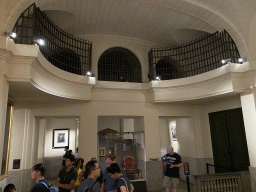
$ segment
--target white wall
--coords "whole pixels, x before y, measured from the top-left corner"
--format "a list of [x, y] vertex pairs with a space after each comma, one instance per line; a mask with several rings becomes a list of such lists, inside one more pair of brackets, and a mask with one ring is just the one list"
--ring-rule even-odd
[[109, 128], [118, 132], [122, 131], [120, 130], [121, 126], [121, 117], [111, 116], [99, 116], [98, 119], [98, 131], [101, 131], [105, 129]]
[[56, 129], [64, 129], [68, 128], [69, 130], [69, 149], [73, 151], [73, 154], [75, 154], [75, 146], [76, 140], [77, 122], [77, 118], [75, 117], [73, 118], [51, 118], [47, 119], [47, 122], [45, 134], [45, 139], [44, 156], [47, 157], [62, 156], [65, 152], [64, 153], [64, 148], [54, 148], [54, 150], [52, 144], [53, 134], [53, 130]]
[[47, 123], [46, 119], [37, 119], [39, 132], [38, 148], [38, 157], [39, 159], [43, 159], [44, 157], [44, 153], [45, 137], [46, 123]]
[[[178, 144], [177, 148], [178, 146], [177, 153], [178, 151], [179, 155], [183, 156], [196, 158], [195, 151], [194, 129], [192, 118], [188, 117], [189, 118], [180, 118], [176, 119], [176, 125], [177, 141], [173, 141], [172, 140], [173, 146], [175, 142]], [[175, 150], [175, 147], [174, 148]]]
[[161, 118], [160, 116], [159, 121], [159, 130], [160, 144], [161, 156], [165, 155], [167, 152], [167, 148], [170, 144], [170, 136], [168, 124], [168, 118]]

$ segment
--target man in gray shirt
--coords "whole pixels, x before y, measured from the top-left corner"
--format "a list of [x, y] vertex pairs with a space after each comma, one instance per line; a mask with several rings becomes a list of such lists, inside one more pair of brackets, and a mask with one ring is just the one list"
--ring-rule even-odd
[[96, 181], [99, 176], [100, 178], [100, 173], [101, 171], [97, 162], [98, 161], [89, 161], [85, 166], [86, 171], [88, 174], [88, 178], [81, 182], [76, 191], [79, 192], [84, 191], [85, 188], [88, 187], [90, 188], [90, 191], [99, 192], [100, 192], [100, 183]]

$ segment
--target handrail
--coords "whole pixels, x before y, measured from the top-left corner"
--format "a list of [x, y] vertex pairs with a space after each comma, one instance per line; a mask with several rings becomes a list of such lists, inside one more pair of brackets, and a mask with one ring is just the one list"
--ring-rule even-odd
[[240, 171], [233, 168], [229, 169], [231, 168], [228, 168], [217, 165], [206, 163], [207, 174], [209, 174], [209, 165], [215, 167], [223, 168], [224, 169], [234, 171]]

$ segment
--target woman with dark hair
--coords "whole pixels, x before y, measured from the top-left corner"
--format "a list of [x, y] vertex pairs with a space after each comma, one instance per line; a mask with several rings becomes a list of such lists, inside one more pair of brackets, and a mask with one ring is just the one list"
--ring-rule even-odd
[[78, 158], [76, 161], [75, 165], [75, 169], [76, 169], [78, 175], [74, 186], [75, 188], [76, 189], [78, 185], [82, 182], [83, 174], [84, 174], [82, 169], [83, 167], [84, 159], [82, 158]]

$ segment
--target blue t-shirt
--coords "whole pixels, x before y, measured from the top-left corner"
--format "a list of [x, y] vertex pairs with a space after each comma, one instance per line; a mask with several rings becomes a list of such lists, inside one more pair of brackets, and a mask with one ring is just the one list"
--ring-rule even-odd
[[[104, 172], [104, 180], [103, 178], [104, 186], [104, 190], [105, 192], [109, 191], [113, 191], [117, 189], [118, 181], [119, 180], [114, 180], [107, 171], [107, 167]], [[124, 170], [120, 167], [121, 173], [125, 176]]]
[[165, 176], [173, 177], [178, 178], [180, 177], [179, 171], [179, 167], [176, 167], [170, 168], [171, 164], [177, 164], [182, 163], [182, 159], [181, 159], [180, 155], [179, 155], [176, 153], [172, 154], [174, 155], [167, 154], [161, 158], [166, 162], [166, 167]]
[[127, 190], [127, 186], [128, 187], [128, 191], [126, 192], [130, 192], [130, 182], [128, 178], [124, 175], [120, 177], [117, 181], [118, 181], [117, 188], [117, 192], [121, 192], [121, 191], [120, 187], [125, 186]]

